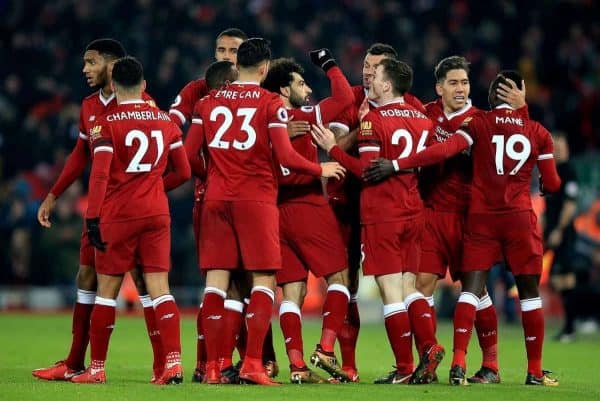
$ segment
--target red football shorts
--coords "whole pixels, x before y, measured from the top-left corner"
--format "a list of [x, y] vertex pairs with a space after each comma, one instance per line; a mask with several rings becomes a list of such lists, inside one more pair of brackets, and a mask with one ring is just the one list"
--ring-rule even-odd
[[421, 218], [376, 224], [367, 224], [362, 226], [362, 251], [363, 259], [362, 266], [364, 275], [383, 275], [404, 272], [418, 273], [423, 222]]
[[534, 211], [523, 211], [510, 213], [494, 214], [490, 213], [468, 214], [466, 223], [462, 272], [488, 270], [496, 263], [504, 260], [514, 275], [536, 275], [542, 273], [542, 258], [543, 250], [541, 236], [537, 228], [537, 219]]
[[277, 272], [276, 276], [278, 285], [293, 282], [307, 280], [309, 270], [317, 277], [327, 276], [343, 270], [347, 267], [347, 257], [341, 231], [331, 208], [328, 204], [319, 205], [296, 202], [289, 202], [279, 206], [280, 220], [280, 240], [282, 259], [282, 269]]
[[99, 223], [103, 241], [107, 242], [106, 252], [95, 250], [96, 270], [99, 273], [113, 275], [123, 274], [132, 269], [137, 265], [141, 266], [144, 273], [166, 272], [170, 271], [170, 249], [171, 245], [170, 216], [163, 215], [127, 221], [110, 223]]
[[232, 270], [241, 265], [245, 270], [258, 271], [272, 271], [281, 269], [281, 256], [279, 240], [279, 213], [277, 205], [258, 201], [204, 201], [201, 219], [200, 232], [200, 253], [201, 257], [200, 264], [202, 270], [221, 269]]
[[462, 263], [463, 239], [463, 233], [465, 216], [461, 213], [437, 211], [426, 207], [424, 214], [424, 227], [421, 245], [421, 256], [419, 268], [419, 273], [428, 273], [437, 275], [441, 278], [445, 277], [447, 267], [449, 268], [452, 279], [457, 281]]
[[87, 229], [84, 222], [84, 228], [81, 236], [80, 245], [80, 257], [79, 264], [83, 266], [87, 266], [94, 267], [95, 263], [94, 247], [89, 241], [87, 234]]

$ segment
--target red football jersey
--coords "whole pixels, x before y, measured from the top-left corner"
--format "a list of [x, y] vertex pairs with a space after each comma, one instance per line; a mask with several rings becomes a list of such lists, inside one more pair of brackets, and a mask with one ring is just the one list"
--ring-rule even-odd
[[[95, 125], [97, 120], [106, 113], [114, 109], [117, 105], [116, 97], [114, 93], [107, 97], [103, 96], [102, 91], [100, 90], [88, 96], [82, 101], [80, 109], [79, 126], [79, 136], [77, 142], [66, 163], [59, 177], [50, 192], [58, 197], [83, 173], [88, 161], [93, 154], [91, 151], [91, 145], [88, 140], [88, 134], [91, 128]], [[148, 103], [151, 107], [157, 107], [152, 97], [143, 91], [142, 99]]]
[[[358, 137], [358, 145], [361, 163], [363, 167], [369, 164], [374, 158], [381, 157], [389, 159], [405, 158], [424, 149], [427, 138], [432, 131], [432, 122], [422, 113], [413, 107], [401, 101], [396, 101], [381, 106], [369, 112], [363, 119]], [[396, 175], [389, 179], [374, 185], [363, 185], [360, 199], [361, 223], [366, 224], [389, 222], [418, 217], [422, 210], [423, 204], [418, 189], [417, 174], [409, 173]]]
[[482, 112], [465, 119], [460, 131], [472, 145], [471, 151], [473, 170], [473, 177], [469, 213], [485, 213], [494, 212], [501, 213], [527, 210], [531, 210], [530, 185], [533, 170], [538, 160], [553, 159], [553, 142], [550, 134], [540, 123], [524, 118], [508, 106], [502, 105], [490, 111]]
[[[211, 93], [196, 104], [191, 130], [200, 129], [196, 134], [190, 131], [189, 135], [199, 135], [205, 139], [208, 156], [208, 164], [206, 200], [259, 201], [275, 203], [277, 194], [276, 167], [274, 160], [273, 149], [281, 142], [293, 152], [287, 136], [287, 112], [279, 96], [264, 89], [254, 82], [234, 82], [225, 88]], [[316, 176], [320, 176], [321, 170], [318, 165], [307, 161], [295, 153], [295, 157], [302, 159], [305, 163], [300, 162], [305, 171]]]
[[[436, 210], [452, 212], [465, 212], [468, 206], [471, 180], [471, 160], [469, 155], [461, 153], [437, 165], [429, 167], [423, 169], [420, 175], [420, 184], [426, 205]], [[466, 117], [476, 114], [480, 111], [469, 102], [460, 110], [450, 114], [444, 113], [442, 101], [439, 99], [425, 106], [426, 114], [434, 124], [434, 130], [429, 137], [428, 144], [444, 142], [454, 134]]]
[[180, 92], [175, 99], [169, 110], [169, 114], [176, 117], [174, 120], [180, 127], [191, 120], [195, 104], [199, 100], [209, 93], [205, 79], [198, 79], [188, 83]]
[[[182, 146], [181, 131], [171, 120], [168, 114], [141, 101], [126, 101], [115, 107], [98, 120], [88, 133], [90, 142], [94, 153], [105, 151], [113, 153], [106, 193], [100, 214], [103, 222], [122, 221], [152, 216], [169, 214], [169, 207], [162, 178], [167, 165], [169, 151]], [[92, 216], [96, 213], [88, 208], [88, 214]]]

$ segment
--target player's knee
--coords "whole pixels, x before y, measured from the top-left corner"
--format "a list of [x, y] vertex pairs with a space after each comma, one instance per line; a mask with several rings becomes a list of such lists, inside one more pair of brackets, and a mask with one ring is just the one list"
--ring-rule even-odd
[[90, 291], [97, 291], [97, 281], [95, 269], [92, 266], [80, 265], [76, 278], [76, 284], [78, 289]]

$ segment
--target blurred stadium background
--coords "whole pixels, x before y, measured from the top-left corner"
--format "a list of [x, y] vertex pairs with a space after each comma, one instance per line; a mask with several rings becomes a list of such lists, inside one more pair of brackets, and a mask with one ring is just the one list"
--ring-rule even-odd
[[[401, 58], [414, 66], [415, 78], [412, 92], [425, 102], [435, 99], [433, 69], [439, 59], [454, 54], [464, 55], [471, 63], [471, 97], [476, 106], [487, 108], [486, 93], [489, 82], [500, 69], [517, 68], [525, 76], [530, 115], [550, 129], [567, 131], [582, 191], [578, 204], [578, 268], [589, 270], [592, 281], [600, 289], [600, 41], [600, 3], [592, 0], [480, 1], [414, 0], [410, 1], [224, 0], [215, 1], [161, 0], [102, 1], [84, 0], [5, 0], [0, 2], [1, 29], [0, 102], [0, 310], [63, 308], [72, 306], [87, 179], [81, 180], [59, 199], [51, 230], [42, 230], [35, 217], [37, 208], [61, 170], [78, 134], [79, 103], [90, 93], [82, 73], [82, 55], [86, 44], [97, 37], [112, 37], [122, 41], [129, 53], [143, 61], [149, 91], [162, 109], [167, 109], [179, 90], [189, 81], [201, 76], [213, 57], [215, 36], [226, 27], [239, 27], [251, 36], [263, 36], [272, 40], [275, 56], [293, 56], [306, 67], [306, 77], [317, 100], [329, 94], [327, 80], [309, 63], [308, 50], [319, 47], [330, 47], [352, 84], [360, 84], [363, 55], [372, 42], [387, 42], [397, 49]], [[190, 184], [170, 193], [173, 224], [173, 266], [171, 280], [177, 300], [183, 306], [197, 306], [202, 281], [197, 269], [191, 226], [192, 193]], [[367, 284], [363, 288], [363, 302], [378, 296]], [[550, 313], [561, 314], [560, 307], [552, 307]], [[372, 313], [380, 315], [379, 306]], [[553, 291], [544, 292], [550, 299]]]

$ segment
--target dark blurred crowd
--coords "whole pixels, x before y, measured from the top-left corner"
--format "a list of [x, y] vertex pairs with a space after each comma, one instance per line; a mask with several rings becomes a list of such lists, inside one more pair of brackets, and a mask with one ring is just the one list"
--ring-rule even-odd
[[[163, 109], [167, 109], [179, 90], [189, 81], [201, 76], [213, 57], [215, 36], [226, 27], [239, 27], [251, 36], [263, 36], [271, 40], [276, 56], [292, 56], [306, 66], [306, 77], [317, 99], [329, 94], [327, 80], [309, 63], [308, 50], [319, 47], [329, 47], [353, 84], [359, 84], [365, 50], [376, 40], [392, 44], [416, 72], [412, 91], [425, 102], [435, 98], [433, 68], [441, 58], [458, 53], [471, 61], [471, 96], [476, 106], [485, 107], [489, 82], [501, 68], [518, 68], [525, 77], [531, 115], [549, 128], [566, 130], [574, 154], [599, 149], [600, 137], [600, 4], [596, 1], [451, 1], [417, 0], [408, 1], [226, 0], [214, 1], [170, 0], [95, 1], [91, 0], [0, 1], [1, 30], [0, 43], [0, 233], [0, 284], [70, 284], [77, 269], [81, 216], [85, 208], [86, 179], [81, 180], [59, 199], [51, 230], [41, 230], [35, 218], [37, 207], [58, 175], [77, 138], [80, 101], [91, 92], [81, 72], [84, 46], [97, 37], [112, 37], [122, 41], [128, 51], [143, 63], [149, 92]], [[191, 190], [189, 185], [171, 194], [173, 221], [173, 270], [171, 282], [175, 285], [200, 283], [191, 232]]]

